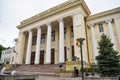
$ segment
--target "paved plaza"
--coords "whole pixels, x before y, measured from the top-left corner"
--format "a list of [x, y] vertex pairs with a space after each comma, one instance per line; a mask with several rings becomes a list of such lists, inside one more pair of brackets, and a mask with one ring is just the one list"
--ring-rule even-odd
[[39, 76], [38, 80], [82, 80], [82, 78], [81, 77], [73, 78], [72, 77], [70, 78], [56, 77], [48, 76]]

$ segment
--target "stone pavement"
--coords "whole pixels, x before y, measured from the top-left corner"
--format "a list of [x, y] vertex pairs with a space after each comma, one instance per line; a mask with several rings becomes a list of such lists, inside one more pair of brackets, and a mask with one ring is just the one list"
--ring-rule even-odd
[[[68, 78], [65, 78], [61, 77], [60, 79], [60, 77], [46, 76], [39, 76], [38, 79], [35, 80], [82, 80], [82, 78], [80, 77], [73, 78], [75, 77]], [[86, 77], [85, 80], [120, 80], [118, 77]]]
[[40, 76], [39, 75], [38, 80], [82, 80], [81, 77], [73, 78], [68, 78], [58, 77], [46, 76]]

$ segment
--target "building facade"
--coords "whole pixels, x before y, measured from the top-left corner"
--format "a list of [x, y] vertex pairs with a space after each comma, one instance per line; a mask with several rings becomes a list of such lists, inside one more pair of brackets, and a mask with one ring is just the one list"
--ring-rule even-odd
[[19, 30], [19, 35], [17, 44], [15, 49], [18, 54], [17, 55], [15, 61], [15, 63], [20, 64], [54, 64], [63, 63], [67, 61], [73, 61], [74, 57], [75, 57], [79, 60], [81, 59], [80, 54], [80, 49], [76, 44], [78, 38], [85, 38], [85, 40], [83, 46], [83, 58], [84, 62], [91, 63], [97, 62], [95, 61], [95, 57], [99, 54], [97, 49], [98, 45], [99, 44], [97, 44], [100, 39], [100, 35], [105, 34], [109, 36], [111, 40], [114, 45], [114, 49], [118, 51], [120, 54], [120, 7], [115, 9], [110, 10], [93, 15], [90, 15], [90, 11], [86, 4], [83, 0], [69, 0], [69, 1], [54, 7], [34, 16], [27, 19], [21, 22], [21, 24], [17, 27]]
[[2, 51], [1, 58], [1, 63], [6, 64], [14, 64], [14, 54], [15, 56], [14, 49], [16, 48], [12, 47], [14, 48], [7, 49]]

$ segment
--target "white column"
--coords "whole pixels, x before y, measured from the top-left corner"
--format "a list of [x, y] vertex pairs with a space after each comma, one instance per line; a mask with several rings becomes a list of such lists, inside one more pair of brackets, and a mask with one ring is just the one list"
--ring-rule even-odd
[[5, 52], [3, 51], [2, 50], [1, 60], [2, 58], [2, 63], [4, 63], [5, 59], [4, 61], [5, 56]]
[[51, 33], [52, 27], [50, 23], [48, 23], [47, 26], [48, 26], [47, 29], [47, 40], [46, 53], [46, 64], [50, 64], [51, 62]]
[[118, 49], [117, 45], [120, 46], [120, 15], [118, 18], [118, 16], [114, 18], [115, 26], [117, 33], [118, 39], [118, 43], [116, 43], [116, 48], [119, 53], [120, 53], [120, 49]]
[[19, 63], [20, 64], [25, 63], [26, 60], [23, 58], [24, 56], [23, 57], [24, 53], [25, 47], [26, 33], [22, 31], [21, 32], [20, 30], [19, 35], [18, 41], [15, 48], [17, 55], [18, 56], [22, 56], [20, 57], [15, 57], [15, 63]]
[[37, 38], [36, 49], [35, 60], [35, 64], [39, 64], [40, 56], [40, 47], [41, 35], [41, 27], [38, 27], [37, 30]]
[[13, 60], [13, 56], [14, 54], [13, 50], [12, 48], [10, 55], [10, 64], [13, 64], [12, 60], [13, 62], [12, 58]]
[[32, 32], [33, 31], [29, 30], [29, 35], [27, 47], [26, 60], [25, 64], [26, 62], [26, 64], [30, 64], [31, 55], [31, 51], [32, 41]]
[[94, 62], [96, 63], [96, 60], [95, 59], [97, 55], [98, 57], [97, 46], [95, 35], [94, 24], [91, 24], [90, 26], [91, 30], [92, 42], [93, 49], [92, 47], [93, 51]]
[[114, 44], [113, 47], [116, 51], [116, 47], [114, 34], [111, 21], [113, 20], [108, 20], [106, 21], [108, 24], [109, 33], [111, 40], [111, 42]]
[[59, 63], [64, 63], [65, 60], [64, 59], [65, 55], [64, 57], [64, 24], [63, 19], [60, 19], [59, 22], [59, 38], [60, 36], [59, 41]]

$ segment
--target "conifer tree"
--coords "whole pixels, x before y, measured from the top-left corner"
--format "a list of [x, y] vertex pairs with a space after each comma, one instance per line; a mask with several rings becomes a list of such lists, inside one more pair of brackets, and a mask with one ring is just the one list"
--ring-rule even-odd
[[107, 36], [103, 34], [101, 37], [101, 39], [98, 43], [99, 54], [96, 58], [98, 65], [98, 67], [102, 76], [107, 76], [109, 77], [112, 76], [110, 77], [117, 76], [120, 71], [120, 60], [117, 50], [116, 52], [113, 48], [113, 45], [115, 44], [111, 43], [111, 41]]
[[2, 50], [3, 50], [7, 49], [0, 44], [0, 57], [1, 59]]

